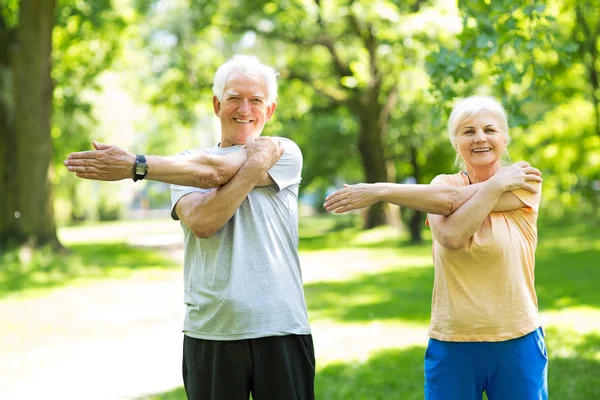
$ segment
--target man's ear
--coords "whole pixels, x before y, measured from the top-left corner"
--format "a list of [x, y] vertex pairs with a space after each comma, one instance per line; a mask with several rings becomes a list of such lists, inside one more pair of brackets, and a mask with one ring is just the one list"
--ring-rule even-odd
[[213, 107], [215, 115], [218, 117], [220, 116], [221, 105], [220, 102], [216, 96], [213, 96]]
[[266, 120], [268, 121], [272, 116], [277, 106], [277, 104], [278, 103], [274, 102], [269, 106], [267, 107], [266, 114]]

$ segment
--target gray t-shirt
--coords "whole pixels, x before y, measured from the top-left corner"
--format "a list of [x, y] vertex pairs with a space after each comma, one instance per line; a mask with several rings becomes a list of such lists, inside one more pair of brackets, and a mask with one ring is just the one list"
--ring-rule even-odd
[[[185, 251], [184, 268], [185, 303], [187, 307], [184, 325], [184, 333], [191, 337], [210, 340], [234, 340], [293, 334], [310, 334], [302, 282], [301, 269], [298, 254], [298, 189], [301, 178], [302, 154], [297, 145], [289, 139], [281, 138], [285, 151], [281, 158], [268, 172], [277, 185], [254, 188], [228, 222], [210, 238], [199, 238], [183, 223]], [[171, 185], [172, 217], [177, 220], [175, 206], [182, 197], [193, 192], [208, 192], [215, 189], [203, 189]], [[220, 148], [216, 146], [204, 151], [211, 154], [222, 155], [241, 150], [242, 146]]]

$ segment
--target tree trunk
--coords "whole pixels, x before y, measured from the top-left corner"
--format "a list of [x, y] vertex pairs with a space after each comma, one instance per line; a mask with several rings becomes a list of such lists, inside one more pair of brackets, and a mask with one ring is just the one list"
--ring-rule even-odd
[[[409, 222], [409, 227], [411, 238], [411, 243], [417, 244], [422, 242], [422, 213], [417, 210], [412, 210], [412, 215]], [[420, 169], [418, 163], [418, 151], [415, 145], [411, 143], [410, 149], [411, 153], [410, 155], [411, 163], [413, 167], [413, 175], [417, 184], [420, 180]]]
[[36, 246], [50, 244], [56, 247], [60, 247], [56, 232], [51, 191], [51, 185], [48, 172], [52, 154], [51, 131], [51, 118], [53, 86], [51, 76], [51, 38], [54, 21], [55, 0], [22, 0], [20, 4], [19, 25], [15, 36], [16, 40], [10, 43], [2, 51], [6, 51], [8, 62], [0, 66], [3, 79], [0, 88], [0, 122], [1, 130], [0, 139], [3, 144], [0, 170], [2, 201], [0, 207], [0, 247], [15, 246], [25, 244]]
[[[379, 112], [378, 107], [374, 106], [365, 108], [359, 105], [362, 109], [358, 114], [360, 117], [360, 126], [358, 148], [360, 153], [365, 173], [365, 179], [366, 183], [385, 182], [389, 181], [386, 163], [386, 159], [383, 145], [381, 128], [379, 124]], [[368, 208], [365, 219], [364, 229], [370, 229], [379, 226], [396, 224], [388, 203], [382, 202], [375, 204]]]

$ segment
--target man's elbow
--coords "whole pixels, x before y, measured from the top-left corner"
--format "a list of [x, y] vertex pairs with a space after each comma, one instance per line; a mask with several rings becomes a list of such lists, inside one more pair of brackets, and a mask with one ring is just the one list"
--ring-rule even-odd
[[216, 230], [206, 226], [203, 226], [199, 227], [194, 227], [191, 229], [194, 234], [197, 238], [204, 239], [211, 237], [216, 231]]
[[218, 227], [209, 221], [203, 220], [196, 221], [192, 221], [188, 226], [189, 228], [196, 237], [202, 239], [208, 238], [215, 234], [218, 229]]
[[208, 170], [200, 169], [195, 171], [193, 179], [196, 187], [205, 189], [216, 188], [221, 186], [226, 183], [224, 176], [220, 174], [216, 171], [212, 169]]

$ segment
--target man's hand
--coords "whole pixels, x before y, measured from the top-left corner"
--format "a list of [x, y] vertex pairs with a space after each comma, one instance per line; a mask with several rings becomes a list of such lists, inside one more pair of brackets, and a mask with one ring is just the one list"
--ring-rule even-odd
[[136, 156], [116, 146], [106, 145], [93, 141], [93, 146], [97, 150], [70, 153], [64, 163], [68, 170], [75, 173], [77, 177], [94, 180], [111, 181], [115, 181], [129, 178], [133, 178], [133, 172]]
[[246, 148], [248, 159], [246, 163], [248, 165], [261, 170], [266, 171], [273, 167], [280, 158], [284, 152], [284, 148], [279, 139], [267, 137], [260, 137], [258, 138], [248, 138], [246, 144]]
[[496, 185], [501, 188], [503, 192], [507, 192], [519, 189], [524, 189], [532, 193], [537, 193], [537, 189], [527, 182], [542, 182], [541, 173], [538, 169], [533, 167], [528, 163], [523, 160], [512, 165], [500, 168], [493, 177], [489, 179], [489, 183]]
[[334, 211], [337, 213], [341, 213], [356, 209], [367, 207], [379, 201], [376, 195], [376, 188], [374, 184], [359, 183], [361, 184], [350, 185], [344, 184], [343, 188], [328, 196], [324, 204], [324, 208], [328, 211]]

